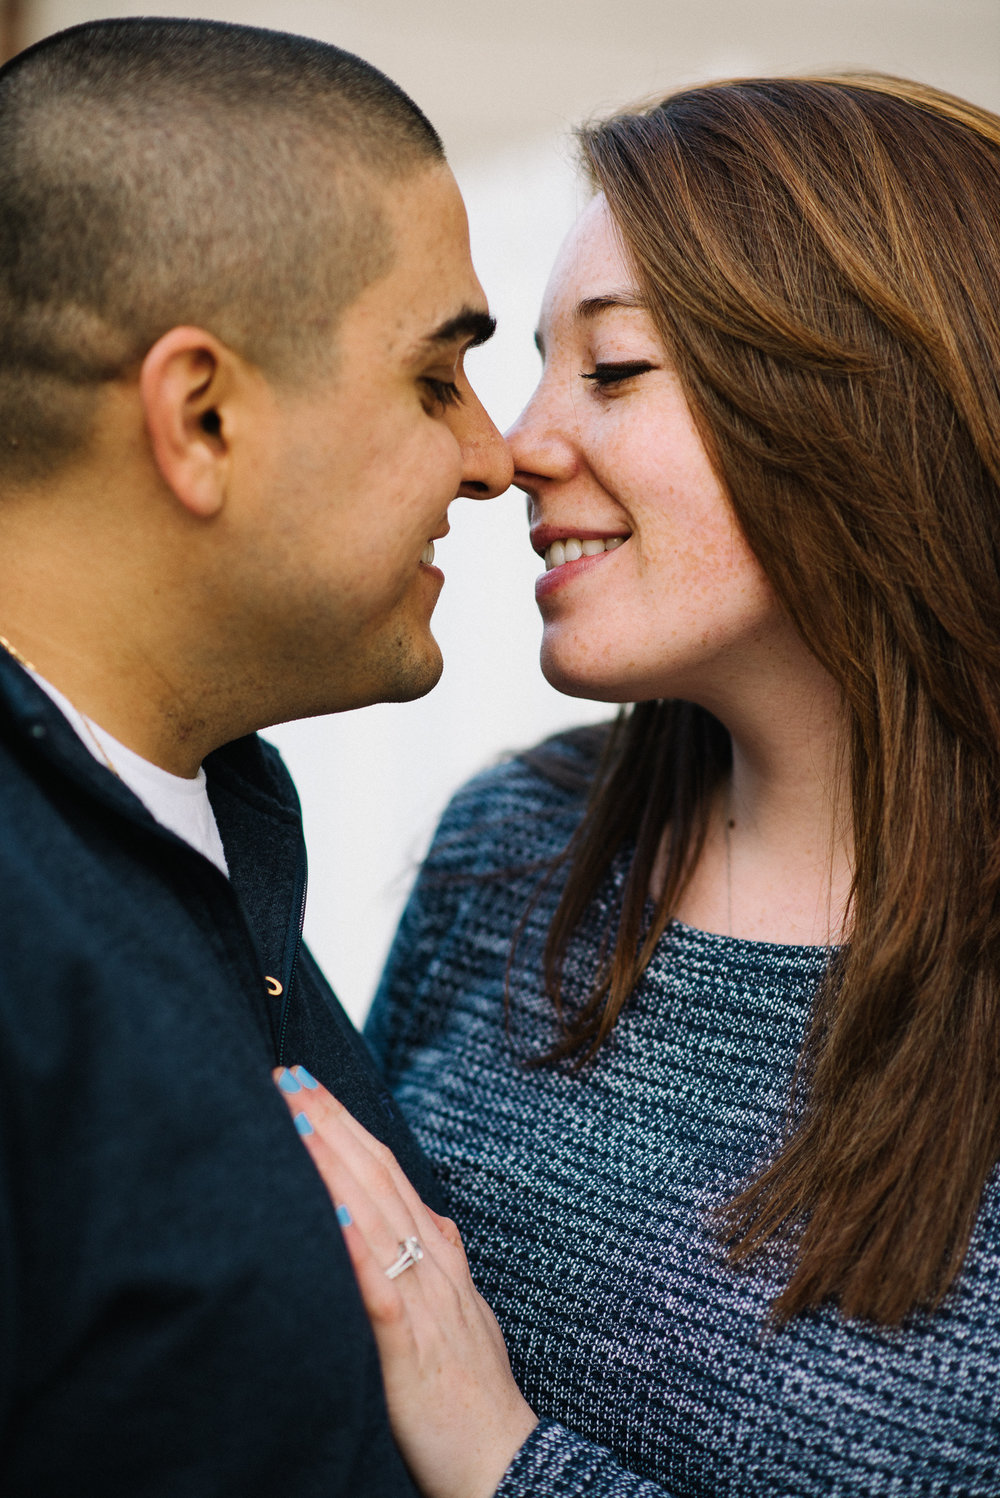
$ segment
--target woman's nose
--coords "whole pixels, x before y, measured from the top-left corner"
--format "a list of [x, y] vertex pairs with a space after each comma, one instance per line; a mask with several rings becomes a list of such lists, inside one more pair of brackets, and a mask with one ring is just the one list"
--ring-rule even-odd
[[505, 435], [514, 465], [513, 482], [519, 487], [530, 489], [534, 480], [564, 478], [572, 470], [574, 462], [573, 448], [565, 433], [552, 399], [546, 393], [543, 380]]

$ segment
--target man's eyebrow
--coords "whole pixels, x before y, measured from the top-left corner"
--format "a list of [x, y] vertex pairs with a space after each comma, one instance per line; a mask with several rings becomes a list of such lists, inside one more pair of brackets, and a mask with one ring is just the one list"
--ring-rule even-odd
[[479, 346], [493, 336], [496, 328], [496, 318], [481, 310], [466, 306], [422, 339], [416, 351], [418, 355], [432, 351], [438, 347], [462, 340], [468, 348]]

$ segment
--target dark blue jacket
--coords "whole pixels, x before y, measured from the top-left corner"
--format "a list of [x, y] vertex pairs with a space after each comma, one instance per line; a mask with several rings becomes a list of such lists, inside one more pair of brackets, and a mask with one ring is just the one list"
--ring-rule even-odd
[[[301, 940], [306, 861], [294, 788], [274, 749], [252, 737], [212, 754], [205, 767], [232, 880], [151, 817], [124, 784], [94, 760], [58, 710], [14, 662], [0, 653], [0, 1491], [6, 1498], [99, 1495], [103, 1498], [272, 1498], [404, 1498], [414, 1491], [390, 1436], [375, 1349], [331, 1205], [269, 1076], [274, 1064], [302, 1062], [393, 1149], [424, 1195], [436, 1199], [423, 1159], [360, 1042]], [[265, 974], [282, 983], [281, 997], [269, 997]]]

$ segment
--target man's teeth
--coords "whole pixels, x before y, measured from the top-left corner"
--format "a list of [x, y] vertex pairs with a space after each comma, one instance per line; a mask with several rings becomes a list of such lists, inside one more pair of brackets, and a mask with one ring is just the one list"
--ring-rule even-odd
[[596, 555], [620, 547], [627, 538], [619, 536], [602, 539], [581, 540], [576, 538], [569, 538], [564, 541], [554, 541], [545, 551], [544, 558], [546, 571], [586, 556]]
[[428, 565], [433, 564], [435, 556], [435, 550], [433, 541], [428, 541], [423, 550], [421, 557], [421, 563]]

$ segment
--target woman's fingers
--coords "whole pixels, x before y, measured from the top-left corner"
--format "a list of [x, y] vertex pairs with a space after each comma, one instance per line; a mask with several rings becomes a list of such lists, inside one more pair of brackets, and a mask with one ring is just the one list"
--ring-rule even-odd
[[426, 1220], [427, 1209], [389, 1149], [366, 1130], [335, 1097], [313, 1079], [303, 1067], [297, 1066], [289, 1070], [280, 1067], [272, 1074], [291, 1112], [297, 1117], [304, 1113], [310, 1124], [365, 1183], [373, 1194], [384, 1200], [399, 1199], [415, 1220]]
[[[457, 1226], [425, 1206], [387, 1148], [365, 1131], [303, 1068], [275, 1072], [275, 1079], [336, 1207], [363, 1301], [371, 1320], [382, 1363], [383, 1378], [396, 1437], [418, 1485], [437, 1498], [476, 1498], [493, 1493], [510, 1459], [537, 1421], [513, 1381], [503, 1339], [494, 1317], [474, 1288]], [[418, 1241], [422, 1256], [411, 1255], [407, 1240]], [[399, 1272], [391, 1279], [386, 1271], [397, 1265]]]
[[434, 1223], [441, 1235], [461, 1257], [463, 1261], [467, 1263], [465, 1255], [464, 1244], [457, 1226], [454, 1221], [437, 1213], [425, 1204], [425, 1210]]
[[[440, 1293], [442, 1278], [462, 1295], [475, 1294], [458, 1229], [454, 1223], [426, 1207], [388, 1149], [366, 1131], [331, 1094], [300, 1067], [275, 1070], [274, 1077], [337, 1210], [366, 1310], [373, 1321], [389, 1327], [403, 1324], [403, 1304], [421, 1296], [433, 1278], [435, 1293]], [[414, 1253], [406, 1246], [415, 1239], [418, 1246]], [[396, 1265], [398, 1271], [390, 1278], [387, 1272]]]
[[[342, 1105], [300, 1066], [290, 1072], [279, 1068], [273, 1075], [340, 1217], [345, 1206], [355, 1231], [351, 1237], [352, 1259], [357, 1256], [360, 1239], [384, 1278], [386, 1270], [400, 1259], [402, 1243], [416, 1237], [421, 1253], [432, 1260], [458, 1252], [465, 1267], [460, 1237], [454, 1225], [427, 1209], [389, 1151], [352, 1118]], [[362, 1289], [382, 1290], [383, 1286], [367, 1281]], [[376, 1312], [364, 1295], [370, 1315]], [[412, 1265], [399, 1274], [413, 1274]], [[378, 1295], [380, 1309], [385, 1297]]]
[[[363, 1182], [368, 1194], [381, 1202], [411, 1206], [400, 1187], [401, 1172], [392, 1169], [395, 1163], [390, 1152], [367, 1134], [360, 1138], [346, 1126], [350, 1116], [338, 1101], [300, 1066], [291, 1071], [280, 1067], [272, 1075], [293, 1118], [296, 1128], [317, 1165], [332, 1196], [338, 1196], [345, 1171], [353, 1184]], [[408, 1223], [413, 1219], [408, 1215], [402, 1221]], [[412, 1193], [414, 1203], [420, 1200]]]
[[[406, 1296], [421, 1292], [418, 1280], [404, 1286], [400, 1282], [405, 1278], [432, 1267], [432, 1261], [426, 1258], [417, 1261], [392, 1280], [388, 1276], [385, 1254], [376, 1251], [370, 1239], [350, 1216], [339, 1211], [339, 1219], [363, 1303], [371, 1321], [382, 1356], [396, 1356], [409, 1351], [412, 1336]], [[398, 1260], [400, 1245], [396, 1244], [392, 1262]]]

